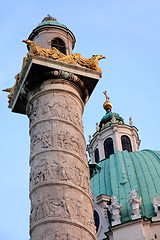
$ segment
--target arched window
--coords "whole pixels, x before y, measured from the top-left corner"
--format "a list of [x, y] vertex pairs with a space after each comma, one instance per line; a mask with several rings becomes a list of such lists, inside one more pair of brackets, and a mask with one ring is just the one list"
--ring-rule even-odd
[[105, 157], [106, 158], [110, 158], [108, 157], [112, 154], [114, 154], [113, 139], [111, 138], [107, 138], [104, 143]]
[[95, 161], [97, 164], [100, 160], [99, 155], [99, 150], [100, 149], [96, 148], [95, 153]]
[[122, 147], [123, 151], [126, 150], [129, 152], [132, 152], [131, 142], [129, 137], [125, 135], [122, 135], [121, 138]]
[[94, 220], [96, 228], [96, 233], [98, 231], [100, 223], [100, 220], [98, 212], [95, 210], [94, 211]]
[[55, 47], [56, 48], [64, 54], [66, 55], [66, 48], [65, 44], [63, 40], [59, 38], [56, 38], [52, 40], [51, 43], [51, 47]]

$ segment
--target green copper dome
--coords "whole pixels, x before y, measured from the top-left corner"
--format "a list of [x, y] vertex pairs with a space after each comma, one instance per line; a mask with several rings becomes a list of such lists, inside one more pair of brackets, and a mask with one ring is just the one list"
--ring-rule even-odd
[[121, 222], [126, 222], [131, 220], [131, 209], [127, 202], [130, 197], [129, 193], [133, 188], [137, 193], [137, 197], [142, 197], [142, 203], [140, 207], [141, 211], [140, 213], [142, 217], [150, 218], [154, 217], [154, 213], [153, 200], [156, 194], [160, 195], [160, 151], [143, 150], [138, 152], [116, 151], [116, 153], [111, 155], [110, 158], [100, 162], [96, 165], [101, 168], [91, 179], [91, 189], [93, 194], [97, 196], [103, 194], [117, 197], [119, 203], [122, 203], [121, 218]]
[[58, 22], [57, 22], [56, 18], [53, 22], [53, 20], [49, 20], [43, 21], [39, 24], [38, 23], [37, 29], [39, 27], [48, 25], [61, 27], [66, 29], [69, 30], [65, 25], [61, 24]]
[[36, 35], [40, 32], [45, 29], [54, 28], [52, 27], [59, 29], [60, 29], [70, 34], [73, 39], [73, 44], [72, 48], [74, 48], [74, 47], [76, 40], [74, 35], [65, 25], [60, 23], [54, 18], [53, 18], [49, 15], [43, 19], [41, 23], [38, 24], [38, 25], [32, 32], [29, 36], [28, 38], [29, 40], [33, 40]]
[[115, 123], [124, 124], [124, 121], [122, 117], [120, 117], [118, 113], [113, 113], [111, 111], [109, 112], [107, 112], [102, 118], [99, 125], [100, 129], [101, 130], [105, 128], [106, 127], [110, 126], [111, 123], [113, 123], [113, 114], [114, 114], [115, 119]]

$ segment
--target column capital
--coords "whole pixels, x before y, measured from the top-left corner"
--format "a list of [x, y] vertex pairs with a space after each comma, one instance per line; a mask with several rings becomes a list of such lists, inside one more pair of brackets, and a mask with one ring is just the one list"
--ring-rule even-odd
[[15, 89], [13, 96], [10, 101], [9, 106], [13, 112], [21, 113], [22, 114], [26, 114], [26, 110], [27, 98], [28, 92], [39, 84], [39, 86], [45, 81], [51, 79], [63, 79], [76, 86], [81, 90], [81, 95], [82, 101], [86, 104], [100, 77], [101, 73], [97, 71], [87, 68], [82, 67], [77, 65], [73, 65], [55, 60], [49, 59], [44, 57], [31, 55], [28, 60], [24, 68], [22, 69], [21, 76]]

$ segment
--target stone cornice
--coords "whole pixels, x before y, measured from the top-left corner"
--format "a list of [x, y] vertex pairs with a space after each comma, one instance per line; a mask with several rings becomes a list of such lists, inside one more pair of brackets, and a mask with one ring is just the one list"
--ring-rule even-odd
[[43, 81], [51, 79], [63, 79], [71, 83], [76, 85], [82, 92], [82, 99], [85, 105], [88, 100], [101, 75], [101, 73], [94, 70], [76, 65], [74, 65], [59, 61], [32, 55], [34, 56], [30, 56], [22, 72], [21, 77], [10, 102], [9, 107], [14, 112], [26, 114], [27, 95], [29, 91], [38, 85], [39, 86]]

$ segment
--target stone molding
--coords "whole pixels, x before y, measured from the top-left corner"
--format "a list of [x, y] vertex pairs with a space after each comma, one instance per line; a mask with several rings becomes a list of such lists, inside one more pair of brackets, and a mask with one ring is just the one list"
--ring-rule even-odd
[[36, 84], [40, 85], [44, 80], [52, 79], [61, 78], [73, 84], [74, 84], [82, 90], [82, 99], [84, 103], [86, 103], [93, 90], [97, 83], [101, 74], [100, 72], [87, 68], [82, 67], [77, 65], [73, 65], [55, 60], [50, 59], [43, 57], [31, 55], [28, 60], [27, 63], [23, 69], [21, 75], [19, 82], [15, 90], [12, 98], [9, 104], [9, 108], [14, 112], [20, 113], [22, 114], [26, 114], [26, 108], [27, 96], [31, 88]]
[[71, 123], [66, 120], [64, 120], [56, 118], [51, 118], [49, 119], [45, 118], [47, 119], [40, 120], [33, 123], [30, 128], [29, 133], [32, 131], [32, 127], [33, 129], [36, 125], [37, 124], [44, 123], [42, 122], [55, 121], [60, 121], [66, 123], [68, 125], [70, 125], [76, 129], [82, 136], [84, 140], [85, 140], [83, 131], [78, 128], [77, 125], [75, 125]]
[[[44, 222], [45, 224], [49, 222], [49, 223], [52, 222], [52, 223], [56, 222], [70, 224], [74, 226], [80, 227], [84, 230], [88, 232], [88, 233], [92, 235], [93, 239], [93, 240], [97, 240], [97, 239], [93, 233], [92, 233], [91, 229], [86, 227], [85, 225], [78, 223], [74, 221], [69, 220], [67, 219], [68, 220], [61, 219], [57, 219], [53, 220], [55, 219], [49, 220], [51, 219], [45, 219], [47, 220], [40, 221], [36, 224], [32, 226], [31, 230], [30, 231], [30, 235], [31, 233], [35, 228], [36, 227], [42, 225]], [[77, 240], [79, 240], [78, 238]]]
[[[88, 167], [88, 163], [85, 162], [87, 161], [82, 160], [84, 159], [78, 156], [80, 155], [77, 155], [72, 152], [66, 151], [67, 150], [55, 149], [45, 149], [47, 150], [37, 152], [37, 153], [31, 156], [30, 155], [30, 159], [29, 163], [31, 164], [31, 163], [35, 157], [37, 155], [38, 155], [48, 152], [55, 152], [53, 151], [57, 152], [56, 151], [58, 152], [67, 153], [67, 154], [75, 157], [80, 161], [86, 166]], [[86, 158], [87, 160], [87, 155]]]
[[[82, 94], [83, 92], [82, 98], [85, 104], [88, 100], [89, 96], [88, 90], [85, 84], [79, 77], [74, 74], [69, 72], [56, 69], [52, 70], [49, 70], [39, 69], [33, 73], [32, 76], [33, 82], [35, 82], [35, 84], [38, 82], [42, 82], [47, 80], [51, 80], [52, 78], [53, 82], [55, 78], [55, 84], [58, 79], [64, 82], [64, 80], [68, 80], [67, 81], [72, 83], [79, 87], [80, 90], [81, 88]], [[33, 87], [33, 83], [28, 82], [26, 82], [26, 88], [29, 89], [32, 87]]]
[[[93, 207], [93, 203], [92, 199], [89, 194], [82, 190], [83, 189], [78, 186], [76, 186], [72, 184], [62, 182], [58, 181], [57, 182], [49, 181], [45, 183], [41, 183], [37, 185], [37, 186], [30, 190], [29, 198], [30, 196], [31, 198], [31, 196], [36, 189], [40, 188], [44, 188], [42, 187], [49, 185], [47, 186], [52, 185], [61, 185], [59, 186], [63, 185], [67, 185], [65, 186], [70, 187], [74, 189], [78, 190], [89, 198], [91, 202], [92, 207]], [[94, 208], [93, 209], [94, 211]]]
[[[30, 95], [28, 100], [27, 103], [27, 108], [26, 106], [27, 112], [26, 112], [28, 115], [28, 105], [29, 105], [31, 101], [35, 100], [39, 97], [45, 94], [49, 93], [53, 91], [52, 89], [47, 89], [43, 90], [39, 91], [41, 92], [33, 93], [35, 94], [31, 97]], [[52, 83], [57, 84], [66, 84], [71, 86], [74, 87], [81, 97], [82, 93], [81, 90], [74, 84], [71, 83], [65, 80], [61, 79], [54, 79], [54, 82]], [[69, 93], [69, 94], [73, 95], [74, 98], [78, 98], [76, 99], [81, 102], [82, 108], [84, 111], [84, 104], [81, 98], [77, 97], [77, 95], [69, 90], [67, 89], [63, 90], [63, 89], [60, 91], [57, 89], [55, 89], [55, 92], [63, 92], [64, 91]], [[53, 80], [51, 79], [47, 80], [49, 81]]]

